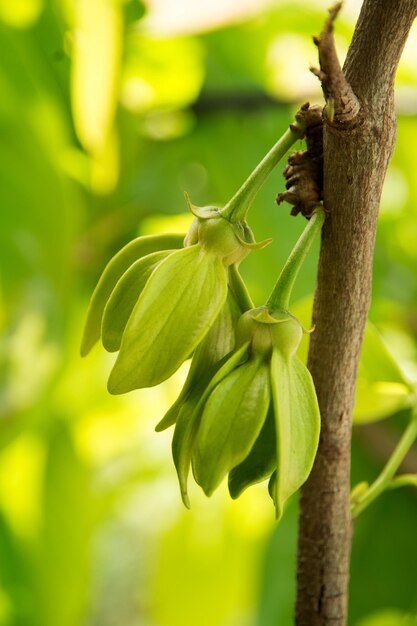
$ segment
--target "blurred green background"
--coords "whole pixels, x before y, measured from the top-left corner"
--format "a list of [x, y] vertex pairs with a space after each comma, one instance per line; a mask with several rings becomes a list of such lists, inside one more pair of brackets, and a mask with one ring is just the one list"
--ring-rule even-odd
[[[155, 434], [153, 429], [180, 389], [187, 367], [159, 387], [112, 398], [105, 389], [112, 358], [97, 346], [87, 359], [79, 359], [79, 345], [88, 299], [107, 260], [136, 234], [185, 230], [190, 222], [183, 196], [186, 189], [196, 204], [225, 203], [284, 130], [301, 102], [321, 102], [318, 83], [307, 68], [316, 61], [311, 35], [320, 33], [328, 1], [213, 0], [209, 3], [174, 0], [57, 0], [0, 0], [0, 214], [0, 626], [288, 626], [293, 622], [297, 502], [293, 501], [279, 527], [264, 484], [251, 489], [233, 503], [224, 485], [210, 501], [193, 489], [191, 512], [182, 508], [170, 451], [170, 432]], [[397, 83], [398, 140], [385, 185], [376, 247], [372, 320], [409, 379], [417, 382], [417, 30], [414, 26], [399, 69]], [[356, 522], [352, 560], [350, 622], [352, 626], [417, 625], [417, 491], [408, 488], [386, 494]], [[352, 482], [375, 478], [405, 423], [402, 385], [386, 378], [367, 352], [358, 387], [357, 419], [368, 424], [355, 426]], [[279, 167], [257, 198], [249, 219], [258, 240], [272, 235], [274, 244], [250, 256], [241, 267], [257, 305], [261, 305], [304, 222], [273, 202], [284, 186]], [[348, 0], [337, 24], [337, 45], [344, 56], [361, 3]], [[317, 245], [298, 281], [295, 300], [307, 298], [314, 289]], [[417, 473], [417, 448], [407, 458], [406, 471]], [[308, 310], [305, 299], [298, 310]]]

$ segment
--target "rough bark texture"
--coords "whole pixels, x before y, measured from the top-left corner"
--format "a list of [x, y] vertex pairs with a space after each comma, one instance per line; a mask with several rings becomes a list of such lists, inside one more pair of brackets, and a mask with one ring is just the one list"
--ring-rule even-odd
[[[359, 110], [349, 121], [342, 115], [328, 116], [324, 131], [324, 203], [330, 214], [323, 228], [313, 319], [316, 329], [311, 338], [309, 367], [315, 381], [322, 417], [322, 430], [319, 448], [313, 471], [301, 493], [298, 554], [296, 626], [342, 626], [346, 623], [348, 574], [351, 537], [351, 522], [349, 506], [349, 492], [351, 421], [357, 367], [370, 300], [374, 242], [381, 190], [395, 139], [395, 120], [393, 100], [393, 83], [398, 62], [412, 22], [417, 12], [417, 0], [364, 0], [362, 9], [344, 67], [344, 75], [359, 103]], [[320, 59], [334, 59], [332, 54], [320, 49], [320, 42], [325, 47], [331, 45], [327, 36], [317, 41]], [[333, 94], [331, 106], [338, 102], [343, 108], [343, 97], [335, 100]], [[329, 84], [334, 87], [335, 81], [324, 83], [324, 94]], [[325, 74], [333, 70], [322, 66], [320, 71]]]

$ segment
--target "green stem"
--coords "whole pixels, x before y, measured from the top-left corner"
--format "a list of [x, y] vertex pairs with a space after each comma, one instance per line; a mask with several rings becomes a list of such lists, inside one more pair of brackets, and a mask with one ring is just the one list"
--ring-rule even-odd
[[395, 489], [400, 487], [409, 486], [417, 487], [417, 474], [401, 474], [403, 475], [396, 476], [392, 479], [388, 486], [389, 489]]
[[325, 213], [322, 206], [318, 205], [304, 230], [290, 254], [281, 272], [273, 290], [268, 300], [267, 305], [271, 310], [284, 309], [288, 309], [292, 289], [300, 269], [315, 237], [321, 230], [325, 217]]
[[410, 421], [394, 451], [383, 469], [377, 478], [364, 493], [355, 503], [352, 507], [352, 517], [355, 518], [381, 494], [385, 490], [389, 487], [391, 481], [406, 455], [413, 444], [417, 436], [417, 410], [415, 409], [412, 413]]
[[287, 130], [253, 171], [237, 192], [227, 204], [220, 210], [220, 214], [231, 222], [237, 222], [245, 219], [248, 211], [257, 193], [277, 164], [296, 141], [304, 136], [305, 128], [305, 123], [301, 120], [296, 120]]

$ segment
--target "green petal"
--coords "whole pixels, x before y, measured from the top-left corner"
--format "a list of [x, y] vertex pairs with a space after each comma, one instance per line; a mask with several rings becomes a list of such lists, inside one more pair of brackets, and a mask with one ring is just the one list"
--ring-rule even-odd
[[162, 262], [154, 271], [148, 281], [132, 313], [125, 329], [118, 358], [111, 373], [108, 386], [110, 393], [119, 394], [139, 388], [154, 386], [170, 377], [195, 349], [209, 329], [226, 299], [227, 293], [226, 271], [220, 258], [202, 253], [199, 246], [195, 245], [175, 252]]
[[189, 372], [181, 393], [173, 405], [155, 428], [158, 433], [174, 424], [182, 405], [186, 402], [191, 390], [196, 387], [198, 396], [200, 396], [216, 371], [223, 365], [223, 358], [232, 351], [235, 345], [235, 328], [241, 313], [233, 293], [229, 289], [226, 301], [220, 312], [209, 331], [194, 353]]
[[129, 318], [150, 276], [160, 262], [173, 252], [173, 250], [155, 252], [146, 256], [133, 263], [123, 275], [117, 283], [104, 309], [101, 333], [103, 346], [107, 351], [112, 352], [119, 350], [123, 333]]
[[94, 291], [88, 309], [86, 322], [81, 345], [81, 355], [85, 357], [100, 337], [101, 325], [103, 312], [108, 299], [116, 284], [120, 278], [129, 267], [129, 266], [140, 258], [156, 251], [161, 250], [181, 248], [183, 244], [184, 235], [170, 234], [163, 234], [140, 237], [130, 242], [115, 255], [106, 266]]
[[207, 495], [211, 495], [227, 473], [246, 458], [254, 444], [264, 423], [268, 409], [270, 394], [269, 365], [261, 359], [252, 359], [232, 372], [218, 384], [208, 399], [203, 413], [193, 456], [193, 467], [195, 479]]
[[249, 454], [244, 461], [232, 469], [229, 475], [228, 487], [231, 497], [235, 499], [248, 487], [264, 480], [272, 474], [276, 467], [276, 436], [274, 412], [272, 403], [271, 402], [266, 419], [257, 439]]
[[214, 375], [201, 395], [195, 387], [181, 408], [178, 415], [175, 428], [172, 445], [172, 449], [174, 462], [177, 472], [180, 485], [181, 494], [184, 504], [189, 508], [189, 502], [187, 484], [192, 452], [196, 436], [199, 428], [201, 417], [205, 403], [210, 394], [213, 390], [234, 368], [239, 366], [247, 357], [247, 349], [249, 344], [245, 343], [226, 360], [222, 366]]
[[282, 515], [285, 501], [300, 488], [310, 474], [318, 446], [320, 427], [320, 415], [315, 390], [310, 373], [298, 357], [285, 358], [280, 351], [274, 349], [272, 354], [271, 365], [271, 377], [273, 401], [276, 420], [277, 446], [277, 473], [274, 498], [278, 520]]

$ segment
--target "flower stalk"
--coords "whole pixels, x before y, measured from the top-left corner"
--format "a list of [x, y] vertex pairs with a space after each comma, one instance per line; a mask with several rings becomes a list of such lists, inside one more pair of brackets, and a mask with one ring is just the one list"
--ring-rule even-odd
[[308, 223], [289, 256], [281, 272], [273, 290], [268, 300], [267, 305], [270, 310], [288, 309], [289, 302], [294, 284], [306, 256], [316, 236], [320, 232], [325, 219], [325, 212], [323, 206], [319, 205], [314, 211]]
[[266, 155], [227, 204], [219, 211], [220, 215], [232, 222], [238, 222], [245, 219], [255, 197], [266, 180], [281, 159], [297, 140], [302, 139], [306, 128], [306, 123], [300, 111], [296, 116], [294, 123], [290, 125], [288, 129]]

